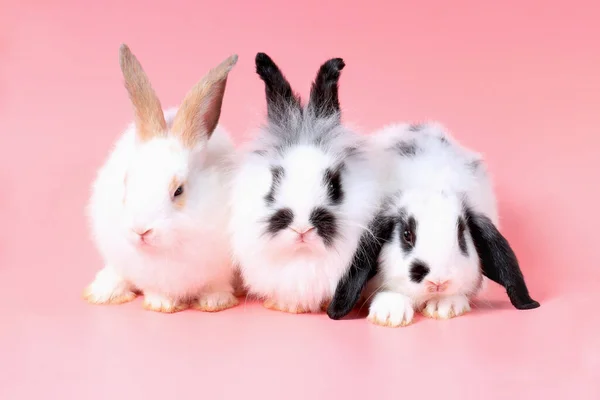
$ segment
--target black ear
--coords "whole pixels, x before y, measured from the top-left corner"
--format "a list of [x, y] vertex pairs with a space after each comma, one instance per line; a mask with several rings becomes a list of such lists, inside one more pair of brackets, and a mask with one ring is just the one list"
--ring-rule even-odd
[[509, 298], [514, 307], [521, 310], [531, 309], [539, 307], [539, 303], [531, 298], [527, 288], [515, 254], [508, 242], [501, 234], [490, 219], [486, 216], [482, 214], [476, 214], [467, 208], [467, 223], [479, 257], [483, 274], [490, 279], [499, 284], [505, 287]]
[[338, 93], [338, 83], [340, 75], [340, 71], [345, 67], [344, 61], [340, 58], [335, 58], [329, 60], [322, 65], [319, 70], [315, 80], [312, 85], [310, 94], [309, 107], [317, 117], [327, 117], [340, 113], [340, 107]]
[[265, 88], [268, 114], [269, 119], [278, 122], [284, 120], [290, 108], [301, 110], [300, 98], [293, 92], [289, 83], [278, 67], [268, 55], [264, 53], [257, 53], [255, 60], [256, 67], [256, 71], [265, 84]]
[[383, 246], [391, 237], [395, 224], [393, 218], [378, 215], [369, 226], [370, 232], [364, 232], [359, 242], [359, 246], [354, 256], [350, 267], [338, 284], [333, 298], [328, 307], [327, 313], [330, 318], [336, 320], [343, 318], [354, 308], [367, 281], [377, 273], [379, 255]]

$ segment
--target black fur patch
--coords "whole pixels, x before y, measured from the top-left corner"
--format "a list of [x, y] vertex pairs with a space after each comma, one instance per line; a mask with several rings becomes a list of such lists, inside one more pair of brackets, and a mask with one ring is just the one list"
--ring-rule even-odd
[[468, 163], [468, 168], [474, 171], [478, 170], [481, 164], [482, 163], [478, 160], [475, 160]]
[[419, 150], [418, 147], [414, 141], [399, 141], [394, 147], [394, 149], [398, 152], [400, 156], [405, 157], [412, 157], [416, 155], [418, 150]]
[[253, 151], [253, 154], [259, 155], [259, 156], [263, 157], [267, 155], [267, 152], [268, 151], [260, 149], [262, 150], [257, 150]]
[[359, 153], [359, 149], [357, 147], [351, 146], [353, 147], [348, 147], [344, 149], [344, 153], [345, 157], [352, 157], [358, 154]]
[[411, 124], [408, 128], [409, 131], [413, 132], [417, 132], [423, 129], [424, 127], [425, 126], [421, 123], [416, 123], [418, 124]]
[[418, 260], [414, 260], [411, 264], [409, 273], [411, 281], [418, 283], [422, 282], [427, 275], [430, 271], [430, 269], [425, 262]]
[[330, 246], [332, 245], [338, 230], [337, 221], [335, 217], [331, 212], [324, 208], [318, 207], [313, 210], [310, 216], [310, 221], [316, 229], [318, 234], [322, 239], [326, 246]]
[[284, 171], [282, 167], [278, 166], [271, 167], [272, 181], [271, 186], [269, 192], [265, 196], [265, 200], [269, 205], [273, 203], [275, 198], [276, 191], [284, 175]]
[[394, 218], [384, 216], [383, 214], [379, 214], [374, 219], [369, 226], [369, 230], [363, 233], [349, 269], [339, 282], [332, 300], [327, 310], [328, 317], [334, 320], [340, 319], [347, 315], [355, 306], [366, 283], [370, 279], [378, 273], [378, 262], [380, 253], [383, 246], [389, 241], [395, 226], [395, 222]]
[[294, 215], [292, 210], [288, 208], [284, 208], [279, 210], [275, 213], [269, 218], [268, 223], [267, 232], [274, 235], [280, 231], [286, 229], [290, 226], [293, 221]]
[[416, 244], [417, 237], [416, 233], [417, 229], [417, 222], [413, 216], [408, 216], [405, 210], [403, 208], [400, 212], [399, 221], [400, 219], [399, 228], [399, 236], [400, 244], [404, 252], [407, 254], [413, 249]]
[[449, 145], [449, 142], [446, 137], [442, 136], [439, 139], [441, 143], [445, 145]]
[[343, 201], [344, 193], [342, 188], [341, 175], [344, 166], [342, 163], [338, 168], [326, 170], [324, 177], [324, 183], [327, 188], [329, 198], [332, 204], [339, 205]]
[[459, 216], [457, 224], [457, 232], [458, 244], [461, 252], [464, 256], [468, 256], [468, 252], [467, 245], [465, 237], [465, 232], [466, 226], [463, 218]]

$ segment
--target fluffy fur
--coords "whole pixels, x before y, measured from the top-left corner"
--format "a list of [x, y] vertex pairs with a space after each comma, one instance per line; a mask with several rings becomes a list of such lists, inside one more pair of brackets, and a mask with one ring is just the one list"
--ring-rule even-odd
[[320, 311], [331, 298], [337, 283], [348, 267], [361, 235], [373, 212], [378, 196], [377, 180], [365, 137], [356, 134], [340, 124], [340, 113], [337, 95], [337, 80], [344, 65], [342, 59], [332, 59], [321, 66], [312, 88], [309, 102], [305, 107], [268, 55], [258, 53], [256, 60], [257, 72], [265, 83], [268, 114], [268, 121], [243, 156], [233, 180], [231, 231], [234, 254], [249, 292], [265, 300], [265, 307], [293, 313]]
[[415, 309], [430, 317], [445, 319], [460, 315], [470, 310], [469, 299], [481, 289], [484, 275], [506, 287], [510, 300], [517, 309], [537, 308], [540, 304], [530, 298], [514, 253], [498, 230], [498, 213], [491, 180], [481, 155], [464, 148], [439, 124], [431, 123], [423, 125], [391, 125], [373, 135], [372, 140], [387, 173], [382, 182], [386, 193], [377, 217], [370, 225], [371, 234], [364, 236], [361, 246], [372, 250], [369, 257], [357, 255], [349, 272], [340, 283], [328, 313], [331, 318], [338, 319], [347, 314], [358, 300], [360, 292], [367, 281], [365, 295], [371, 299], [369, 318], [374, 323], [390, 326], [402, 326], [412, 323]]
[[136, 121], [128, 127], [97, 174], [88, 208], [93, 239], [106, 264], [83, 295], [91, 303], [103, 304], [129, 302], [140, 292], [144, 294], [144, 307], [155, 311], [174, 312], [192, 306], [207, 311], [217, 311], [237, 304], [231, 284], [233, 271], [227, 232], [229, 191], [227, 182], [233, 145], [225, 131], [217, 126], [228, 71], [236, 64], [237, 56], [232, 56], [210, 72], [188, 94], [180, 107], [163, 111], [139, 63], [124, 44], [121, 49], [121, 63], [127, 88], [134, 106]]

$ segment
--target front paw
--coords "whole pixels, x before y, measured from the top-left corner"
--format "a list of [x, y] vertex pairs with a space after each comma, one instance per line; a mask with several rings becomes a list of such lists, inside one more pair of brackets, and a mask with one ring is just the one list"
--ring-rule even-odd
[[296, 304], [285, 304], [272, 299], [268, 299], [264, 301], [263, 306], [268, 309], [278, 311], [295, 314], [309, 313], [311, 311], [306, 309], [300, 305]]
[[131, 285], [121, 278], [109, 267], [106, 267], [97, 273], [93, 282], [84, 289], [83, 298], [88, 302], [92, 304], [121, 304], [129, 302], [135, 299], [137, 296]]
[[196, 299], [192, 305], [192, 307], [199, 310], [207, 312], [216, 312], [224, 310], [230, 308], [235, 307], [239, 302], [237, 298], [233, 294], [229, 292], [215, 292], [213, 293], [200, 295], [197, 300]]
[[414, 310], [412, 302], [407, 296], [398, 293], [390, 292], [379, 292], [374, 297], [370, 306], [369, 311], [368, 320], [374, 324], [389, 327], [395, 327], [406, 326], [412, 323], [414, 316]]
[[173, 299], [169, 297], [162, 295], [151, 293], [145, 293], [144, 298], [143, 307], [148, 310], [157, 312], [166, 313], [173, 313], [182, 311], [188, 308], [190, 305], [177, 299]]
[[430, 318], [439, 319], [448, 319], [460, 316], [470, 311], [469, 299], [464, 295], [457, 295], [455, 296], [443, 297], [439, 299], [432, 299], [427, 302], [422, 310], [422, 314]]

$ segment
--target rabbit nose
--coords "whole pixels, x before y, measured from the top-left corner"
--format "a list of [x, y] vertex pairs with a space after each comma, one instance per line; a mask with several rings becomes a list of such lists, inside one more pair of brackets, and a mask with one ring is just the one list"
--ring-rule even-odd
[[426, 284], [428, 292], [441, 292], [445, 291], [448, 287], [450, 283], [450, 280], [440, 281], [439, 280], [434, 282], [435, 281], [426, 280]]
[[152, 231], [152, 229], [151, 228], [145, 229], [147, 228], [132, 228], [133, 232], [140, 236], [142, 239], [146, 236], [150, 234]]
[[313, 227], [306, 227], [304, 228], [298, 229], [300, 228], [293, 228], [291, 229], [299, 235], [298, 239], [301, 241], [304, 241], [309, 234], [316, 228]]

